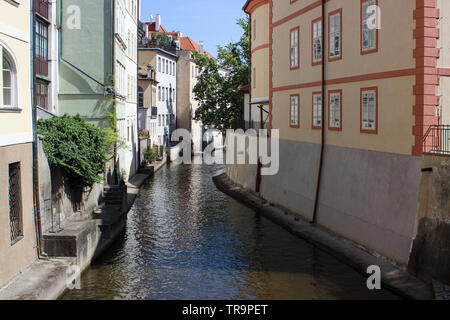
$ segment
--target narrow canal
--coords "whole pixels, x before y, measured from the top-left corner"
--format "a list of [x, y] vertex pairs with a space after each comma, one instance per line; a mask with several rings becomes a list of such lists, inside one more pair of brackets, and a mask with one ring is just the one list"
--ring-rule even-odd
[[82, 289], [65, 292], [63, 299], [260, 299], [398, 299], [388, 291], [369, 291], [366, 287], [366, 279], [349, 267], [293, 235], [217, 190], [212, 181], [212, 176], [223, 167], [203, 165], [179, 165], [166, 168], [145, 185], [129, 214], [126, 233], [115, 245], [84, 274], [81, 280]]

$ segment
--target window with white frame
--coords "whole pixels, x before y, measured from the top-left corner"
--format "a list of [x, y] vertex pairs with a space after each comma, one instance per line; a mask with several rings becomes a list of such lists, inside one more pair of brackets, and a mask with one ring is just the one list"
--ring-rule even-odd
[[161, 57], [158, 57], [158, 72], [161, 72], [162, 71], [161, 62]]
[[291, 95], [290, 100], [290, 125], [293, 127], [298, 127], [299, 125], [299, 95]]
[[291, 68], [295, 68], [299, 66], [299, 28], [297, 28], [290, 31], [290, 66]]
[[[372, 28], [369, 24], [369, 20], [373, 18], [373, 15], [377, 14], [376, 4], [376, 0], [367, 0], [362, 3], [362, 15], [361, 13], [362, 21], [361, 20], [362, 26], [361, 28], [362, 32], [362, 51], [369, 51], [373, 50], [377, 48], [377, 28]], [[374, 11], [370, 9], [375, 8]]]
[[361, 127], [364, 130], [371, 130], [375, 131], [377, 126], [376, 122], [377, 106], [377, 89], [369, 89], [367, 90], [362, 90], [361, 95], [362, 95], [361, 100], [361, 122], [362, 120]]
[[1, 101], [3, 106], [10, 107], [17, 107], [17, 76], [16, 72], [15, 65], [11, 56], [7, 52], [7, 51], [0, 46], [0, 53], [2, 61], [1, 86], [1, 91], [0, 93], [2, 97]]
[[313, 94], [313, 127], [321, 127], [322, 125], [322, 94], [320, 93], [315, 93], [317, 94]]
[[341, 112], [342, 104], [341, 106], [342, 101], [341, 92], [332, 92], [329, 96], [329, 127], [335, 129], [341, 129], [342, 120], [341, 119]]
[[313, 63], [318, 63], [322, 61], [322, 21], [320, 20], [312, 23], [312, 29], [313, 57]]
[[336, 13], [329, 16], [329, 57], [332, 58], [337, 58], [341, 57], [341, 12]]

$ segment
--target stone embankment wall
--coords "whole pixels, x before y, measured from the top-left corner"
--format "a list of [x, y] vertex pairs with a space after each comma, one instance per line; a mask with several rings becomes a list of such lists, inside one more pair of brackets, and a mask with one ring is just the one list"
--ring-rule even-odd
[[450, 172], [450, 157], [440, 156], [425, 155], [423, 161], [423, 170], [420, 187], [419, 206], [416, 225], [417, 233], [414, 243], [409, 266], [409, 271], [427, 281], [434, 279], [450, 284]]

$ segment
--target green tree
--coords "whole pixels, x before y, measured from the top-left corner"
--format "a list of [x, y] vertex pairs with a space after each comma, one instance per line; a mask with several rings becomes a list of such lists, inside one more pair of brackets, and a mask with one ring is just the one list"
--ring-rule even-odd
[[[250, 79], [250, 72], [249, 68], [250, 62], [249, 20], [247, 16], [246, 18], [237, 20], [237, 24], [242, 28], [243, 34], [238, 42], [230, 43], [224, 47], [218, 45], [218, 61], [198, 52], [193, 52], [193, 60], [200, 69], [200, 74], [196, 85], [193, 90], [195, 95], [195, 99], [199, 102], [199, 107], [196, 111], [194, 119], [199, 120], [205, 125], [212, 126], [222, 131], [231, 127], [233, 120], [243, 120], [243, 108], [244, 100], [243, 96], [239, 91], [240, 87], [249, 83]], [[226, 70], [226, 74], [222, 76], [219, 72], [220, 67]]]

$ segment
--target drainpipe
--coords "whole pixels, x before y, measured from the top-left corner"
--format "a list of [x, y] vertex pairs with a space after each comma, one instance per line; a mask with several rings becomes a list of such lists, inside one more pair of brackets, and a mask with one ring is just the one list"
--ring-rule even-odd
[[320, 188], [321, 179], [323, 166], [323, 159], [325, 140], [325, 1], [327, 0], [322, 0], [322, 47], [322, 69], [321, 84], [322, 96], [321, 119], [322, 123], [321, 130], [321, 145], [319, 163], [318, 174], [316, 186], [314, 206], [313, 216], [310, 224], [317, 224], [317, 216]]
[[38, 154], [37, 120], [37, 105], [35, 89], [36, 70], [35, 69], [35, 1], [31, 1], [31, 6], [30, 11], [31, 17], [30, 21], [31, 25], [30, 32], [30, 44], [31, 70], [30, 74], [31, 90], [32, 127], [33, 141], [33, 181], [33, 200], [35, 224], [37, 255], [38, 259], [42, 259], [46, 256], [42, 251], [42, 228], [41, 223], [40, 200], [39, 195]]

